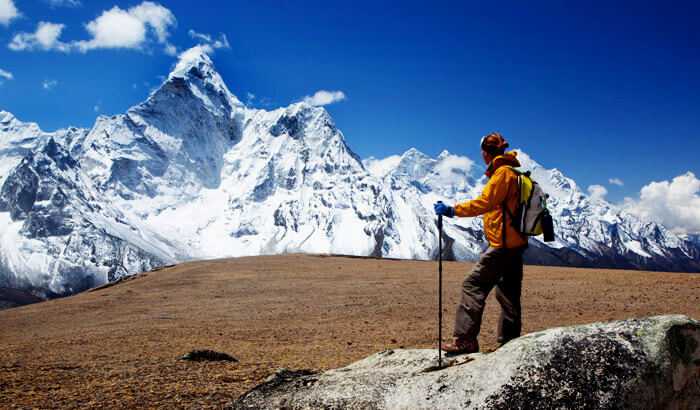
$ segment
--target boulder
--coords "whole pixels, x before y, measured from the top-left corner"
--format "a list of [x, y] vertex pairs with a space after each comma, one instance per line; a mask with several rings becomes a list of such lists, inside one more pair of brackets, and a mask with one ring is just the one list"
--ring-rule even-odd
[[672, 315], [550, 329], [530, 334], [514, 340], [492, 353], [464, 355], [447, 359], [442, 368], [436, 366], [436, 349], [395, 349], [375, 354], [346, 367], [319, 373], [281, 370], [231, 404], [232, 409], [486, 409], [700, 409], [700, 322], [684, 316]]

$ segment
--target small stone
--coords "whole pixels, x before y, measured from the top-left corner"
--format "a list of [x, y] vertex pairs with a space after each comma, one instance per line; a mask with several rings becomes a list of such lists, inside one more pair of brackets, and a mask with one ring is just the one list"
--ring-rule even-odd
[[207, 350], [195, 350], [191, 351], [180, 357], [181, 360], [196, 361], [221, 361], [238, 362], [238, 359], [226, 353], [218, 352], [211, 350], [205, 349]]

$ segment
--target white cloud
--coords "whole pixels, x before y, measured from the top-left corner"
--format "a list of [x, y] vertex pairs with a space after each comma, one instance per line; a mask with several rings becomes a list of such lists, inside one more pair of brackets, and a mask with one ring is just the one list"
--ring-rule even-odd
[[402, 157], [398, 155], [393, 155], [382, 159], [377, 159], [373, 157], [370, 157], [362, 161], [366, 169], [373, 175], [380, 178], [383, 178], [397, 167]]
[[83, 52], [94, 49], [105, 48], [140, 48], [146, 40], [147, 28], [143, 21], [138, 18], [128, 11], [115, 6], [111, 10], [105, 11], [93, 21], [87, 23], [86, 28], [92, 37], [90, 40], [76, 42], [77, 47]]
[[304, 97], [303, 101], [311, 105], [316, 106], [323, 106], [335, 103], [346, 99], [346, 95], [341, 91], [335, 91], [319, 90], [312, 96], [308, 96]]
[[[465, 184], [465, 175], [469, 174], [475, 163], [469, 157], [452, 154], [444, 150], [435, 161], [433, 170], [430, 177], [432, 181], [437, 181], [442, 184]], [[382, 179], [397, 168], [402, 160], [403, 155], [392, 155], [382, 159], [370, 157], [362, 161], [365, 168], [373, 175]], [[412, 149], [403, 154], [405, 155], [413, 150]]]
[[176, 56], [178, 53], [177, 47], [172, 44], [166, 44], [164, 50], [165, 54], [169, 55], [170, 56]]
[[221, 32], [219, 39], [215, 40], [213, 44], [211, 45], [215, 48], [219, 48], [230, 49], [230, 45], [226, 35], [222, 33]]
[[0, 78], [3, 78], [7, 80], [13, 80], [14, 78], [13, 74], [11, 72], [1, 69], [0, 70]]
[[168, 9], [156, 3], [145, 1], [139, 5], [130, 9], [129, 8], [129, 13], [138, 19], [146, 25], [149, 25], [155, 32], [158, 42], [163, 44], [167, 44], [169, 34], [169, 29], [177, 25], [177, 22], [173, 13]]
[[0, 0], [0, 25], [8, 25], [14, 19], [20, 16], [20, 14], [13, 1], [14, 0]]
[[65, 26], [66, 25], [42, 21], [38, 23], [36, 31], [32, 33], [23, 32], [15, 35], [7, 47], [14, 51], [52, 50], [68, 52], [70, 48], [69, 44], [62, 42], [59, 38]]
[[610, 178], [608, 181], [610, 185], [624, 186], [624, 182], [619, 178]]
[[52, 7], [66, 7], [73, 8], [81, 6], [82, 4], [80, 0], [46, 0], [47, 3]]
[[435, 172], [439, 174], [443, 179], [452, 181], [456, 183], [463, 180], [465, 174], [469, 174], [475, 162], [468, 157], [451, 154], [446, 151], [443, 151], [438, 159], [438, 163], [435, 168]]
[[696, 234], [700, 233], [700, 180], [691, 171], [674, 178], [670, 181], [651, 182], [640, 190], [639, 199], [626, 198], [624, 204], [626, 210], [642, 218], [660, 223], [677, 233], [683, 233]]
[[250, 92], [246, 92], [246, 105], [252, 105], [256, 98], [256, 95]]
[[606, 188], [604, 186], [595, 184], [594, 185], [590, 185], [587, 189], [591, 199], [596, 200], [604, 200], [608, 192]]
[[58, 40], [64, 27], [64, 24], [57, 24], [46, 22], [40, 22], [37, 29], [36, 34], [35, 32], [37, 42], [43, 47], [48, 48], [55, 47], [59, 45], [60, 41]]
[[193, 39], [198, 40], [203, 44], [207, 44], [216, 49], [224, 48], [225, 49], [230, 49], [230, 45], [226, 35], [224, 33], [220, 33], [218, 39], [214, 39], [210, 34], [196, 32], [196, 31], [191, 29], [187, 32]]
[[42, 83], [42, 88], [46, 90], [49, 90], [53, 88], [58, 85], [58, 81], [54, 80], [44, 80]]
[[140, 4], [127, 10], [121, 9], [118, 5], [104, 12], [94, 20], [87, 23], [85, 27], [90, 36], [89, 40], [82, 40], [65, 43], [59, 39], [65, 25], [45, 22], [40, 22], [35, 33], [18, 33], [9, 44], [9, 48], [15, 51], [54, 50], [66, 52], [76, 50], [83, 52], [98, 49], [120, 48], [129, 49], [143, 49], [151, 39], [162, 45], [166, 54], [175, 55], [178, 49], [168, 41], [170, 34], [169, 30], [177, 24], [176, 18], [170, 10], [156, 3], [145, 1]]
[[187, 32], [191, 37], [195, 39], [200, 40], [206, 43], [210, 43], [212, 40], [211, 35], [206, 34], [197, 32], [195, 30], [191, 29]]
[[146, 32], [146, 28], [144, 23], [127, 12], [115, 6], [113, 9], [105, 12], [100, 16], [86, 25], [86, 29], [93, 37], [91, 40], [80, 43], [79, 47], [84, 51], [91, 49], [102, 48], [137, 48], [141, 46], [145, 40]]

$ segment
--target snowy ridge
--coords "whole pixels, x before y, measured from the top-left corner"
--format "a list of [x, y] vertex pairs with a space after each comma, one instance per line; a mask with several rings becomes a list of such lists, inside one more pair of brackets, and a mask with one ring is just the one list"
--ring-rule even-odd
[[[434, 159], [414, 149], [385, 159], [360, 159], [352, 150], [326, 110], [303, 102], [270, 111], [246, 107], [229, 90], [204, 49], [196, 47], [185, 52], [163, 84], [144, 101], [120, 115], [98, 117], [91, 130], [72, 128], [46, 134], [35, 124], [21, 122], [8, 112], [0, 111], [0, 286], [23, 288], [46, 297], [69, 294], [162, 264], [192, 259], [294, 252], [329, 253], [427, 259], [436, 257], [438, 236], [431, 204], [440, 199], [449, 203], [476, 197], [486, 181], [471, 159], [444, 151]], [[549, 193], [557, 230], [557, 241], [546, 245], [534, 239], [527, 259], [537, 263], [675, 270], [700, 270], [697, 238], [680, 238], [656, 223], [639, 220], [605, 201], [591, 199], [559, 170], [545, 168], [520, 151], [521, 163]], [[451, 219], [445, 226], [446, 256], [462, 260], [476, 258], [484, 245], [480, 218]]]

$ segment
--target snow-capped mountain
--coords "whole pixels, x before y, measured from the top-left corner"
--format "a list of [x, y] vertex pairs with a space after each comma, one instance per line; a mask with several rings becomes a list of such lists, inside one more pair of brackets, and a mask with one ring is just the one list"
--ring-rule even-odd
[[658, 223], [643, 220], [603, 200], [597, 199], [584, 194], [573, 180], [565, 176], [558, 169], [546, 169], [536, 162], [523, 152], [519, 152], [519, 158], [523, 169], [530, 170], [534, 179], [539, 183], [550, 196], [548, 204], [555, 222], [556, 241], [548, 244], [537, 241], [530, 241], [539, 251], [529, 253], [528, 258], [530, 262], [550, 264], [570, 264], [576, 266], [634, 268], [657, 270], [692, 271], [700, 271], [700, 253], [697, 244], [679, 237]]
[[[185, 52], [163, 84], [142, 103], [117, 116], [100, 116], [90, 130], [73, 128], [46, 133], [35, 124], [21, 122], [8, 112], [0, 111], [0, 286], [28, 289], [43, 296], [69, 294], [162, 264], [192, 259], [294, 252], [329, 253], [425, 259], [436, 257], [438, 235], [431, 205], [437, 200], [452, 202], [477, 196], [486, 181], [470, 159], [445, 152], [433, 159], [414, 149], [390, 158], [361, 160], [351, 149], [326, 110], [301, 102], [271, 111], [249, 108], [231, 93], [206, 53], [197, 46]], [[533, 239], [528, 260], [551, 264], [630, 267], [675, 270], [700, 270], [698, 243], [678, 237], [655, 222], [642, 221], [604, 201], [595, 200], [580, 191], [575, 182], [555, 169], [546, 169], [520, 151], [519, 158], [551, 196], [551, 208], [556, 221], [557, 241], [548, 245]], [[445, 226], [446, 257], [475, 259], [485, 243], [479, 218], [451, 219]]]

